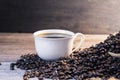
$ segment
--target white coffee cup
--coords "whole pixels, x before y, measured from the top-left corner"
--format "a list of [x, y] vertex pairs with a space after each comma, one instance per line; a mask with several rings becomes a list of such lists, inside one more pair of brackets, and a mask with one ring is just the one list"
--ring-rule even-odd
[[[52, 60], [57, 59], [61, 57], [65, 57], [69, 56], [72, 52], [76, 50], [80, 47], [84, 40], [84, 35], [81, 33], [74, 33], [70, 31], [66, 30], [56, 29], [48, 29], [46, 30], [42, 30], [34, 32], [33, 34], [35, 42], [35, 45], [36, 51], [40, 58], [44, 59], [45, 60]], [[73, 48], [73, 43], [77, 37], [80, 37], [80, 40], [77, 47], [74, 49]], [[49, 37], [44, 37], [47, 36]]]

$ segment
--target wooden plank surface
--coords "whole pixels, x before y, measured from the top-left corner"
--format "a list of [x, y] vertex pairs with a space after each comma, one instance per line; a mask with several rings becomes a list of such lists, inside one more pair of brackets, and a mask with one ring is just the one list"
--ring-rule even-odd
[[[19, 57], [20, 55], [25, 54], [31, 53], [35, 53], [34, 42], [34, 41], [33, 37], [31, 33], [0, 33], [0, 63], [1, 61], [2, 65], [0, 65], [0, 80], [23, 80], [23, 75], [25, 71], [23, 70], [18, 69], [16, 68], [15, 70], [11, 71], [10, 68], [10, 63], [16, 61]], [[85, 37], [85, 41], [83, 45], [82, 44], [81, 48], [86, 48], [90, 46], [100, 42], [104, 40], [105, 38], [106, 40], [107, 35], [90, 35], [86, 34]], [[34, 79], [29, 79], [32, 80], [39, 80], [36, 78], [32, 78]], [[78, 43], [78, 40], [76, 40], [76, 43]]]
[[[0, 67], [0, 80], [23, 80], [23, 76], [25, 72], [25, 70], [20, 70], [22, 69], [15, 68], [15, 70], [10, 70], [10, 63], [12, 62], [2, 62], [2, 65]], [[32, 79], [28, 79], [31, 80], [39, 80], [36, 78], [30, 78]]]
[[16, 67], [16, 69], [12, 71], [10, 70], [10, 66], [9, 66], [11, 62], [2, 62], [2, 65], [0, 67], [0, 80], [23, 80], [22, 76], [24, 75], [25, 71], [23, 70], [17, 69]]

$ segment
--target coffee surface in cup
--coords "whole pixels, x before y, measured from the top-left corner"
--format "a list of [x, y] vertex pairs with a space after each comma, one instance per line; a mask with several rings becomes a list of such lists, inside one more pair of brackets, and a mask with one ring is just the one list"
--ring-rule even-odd
[[47, 37], [44, 38], [64, 38], [66, 37], [54, 36], [49, 36]]
[[40, 37], [47, 38], [67, 38], [71, 36], [71, 35], [60, 33], [46, 33], [45, 34], [41, 34], [37, 35]]

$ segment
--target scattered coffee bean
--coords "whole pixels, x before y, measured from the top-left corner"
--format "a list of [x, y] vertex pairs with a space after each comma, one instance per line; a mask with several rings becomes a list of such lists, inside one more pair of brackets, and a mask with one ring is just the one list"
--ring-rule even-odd
[[39, 57], [37, 54], [32, 54], [22, 55], [19, 60], [17, 60], [15, 64], [12, 63], [10, 67], [11, 70], [14, 70], [14, 66], [21, 69], [26, 70], [26, 72], [23, 77], [24, 80], [28, 80], [30, 78], [34, 77], [38, 77], [39, 80], [43, 80], [44, 78], [48, 78], [57, 80], [61, 79], [66, 80], [70, 79], [81, 80], [87, 79], [90, 80], [94, 80], [98, 79], [101, 80], [105, 80], [109, 79], [109, 78], [114, 76], [115, 78], [120, 79], [120, 58], [113, 57], [108, 54], [108, 52], [120, 53], [120, 33], [119, 31], [116, 35], [112, 35], [112, 34], [105, 40], [104, 41], [99, 43], [94, 46], [92, 46], [89, 48], [85, 48], [85, 49], [81, 51], [79, 50], [72, 53], [69, 57], [61, 58], [57, 60], [53, 61], [45, 61], [40, 58]]
[[14, 68], [16, 64], [17, 63], [11, 63], [10, 66], [10, 70], [14, 70]]

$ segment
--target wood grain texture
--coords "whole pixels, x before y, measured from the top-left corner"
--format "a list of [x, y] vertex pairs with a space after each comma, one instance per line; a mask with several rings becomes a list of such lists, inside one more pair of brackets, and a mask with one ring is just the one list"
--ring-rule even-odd
[[[25, 72], [25, 70], [20, 70], [22, 69], [15, 68], [15, 70], [10, 70], [10, 64], [13, 62], [2, 62], [2, 65], [0, 67], [0, 80], [23, 80], [23, 76]], [[36, 78], [30, 78], [32, 79], [28, 79], [31, 80], [39, 80]]]
[[2, 62], [2, 65], [0, 65], [0, 80], [23, 80], [23, 76], [25, 72], [26, 71], [22, 70], [15, 68], [16, 69], [12, 71], [11, 69], [10, 71], [10, 63], [12, 62]]
[[[34, 39], [32, 34], [30, 33], [0, 33], [0, 61], [16, 61], [20, 56], [21, 55], [31, 53], [36, 53], [35, 50], [34, 43]], [[85, 48], [90, 47], [90, 46], [100, 42], [104, 40], [105, 38], [106, 40], [107, 35], [87, 35], [86, 33], [85, 37], [85, 41], [81, 47], [81, 48]], [[76, 45], [79, 41], [78, 38], [75, 42]]]
[[0, 31], [4, 31], [5, 32], [9, 31], [14, 32], [33, 32], [37, 30], [43, 29], [54, 28], [66, 29], [71, 30], [75, 32], [90, 33], [112, 33], [118, 31], [120, 28], [120, 0], [19, 0], [21, 1], [15, 0], [11, 0], [13, 1], [7, 0], [0, 0]]

